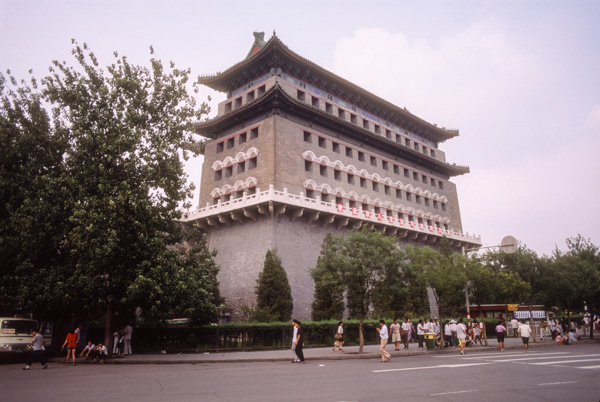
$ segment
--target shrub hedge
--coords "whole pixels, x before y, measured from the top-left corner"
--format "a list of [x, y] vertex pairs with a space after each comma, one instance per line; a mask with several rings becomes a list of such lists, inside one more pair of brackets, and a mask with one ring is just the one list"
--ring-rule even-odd
[[[139, 326], [134, 329], [132, 340], [132, 348], [135, 353], [160, 353], [164, 351], [168, 353], [197, 353], [207, 351], [220, 351], [274, 349], [285, 349], [291, 346], [293, 330], [291, 323], [234, 323], [236, 324], [214, 325], [191, 327], [151, 327]], [[304, 322], [302, 326], [306, 336], [305, 347], [314, 347], [333, 346], [335, 333], [338, 326], [338, 321], [324, 321], [320, 322]], [[358, 320], [344, 320], [344, 338], [345, 346], [359, 345]], [[363, 327], [365, 344], [377, 344], [379, 340], [379, 333], [374, 329], [378, 327], [378, 320], [365, 320]], [[88, 339], [96, 344], [103, 339], [104, 328], [94, 327], [88, 329]], [[495, 336], [495, 328], [497, 320], [490, 319], [485, 321], [488, 338]], [[386, 320], [386, 324], [391, 324], [393, 320]]]

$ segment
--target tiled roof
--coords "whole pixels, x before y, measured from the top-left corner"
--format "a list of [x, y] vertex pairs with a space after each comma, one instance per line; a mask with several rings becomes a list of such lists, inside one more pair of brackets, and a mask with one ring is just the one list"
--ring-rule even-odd
[[278, 59], [286, 58], [291, 61], [298, 63], [322, 76], [331, 82], [335, 83], [371, 103], [388, 110], [423, 127], [441, 142], [459, 135], [458, 130], [450, 130], [436, 126], [414, 115], [407, 110], [399, 107], [371, 93], [343, 78], [325, 69], [292, 51], [274, 33], [267, 43], [255, 34], [255, 41], [247, 57], [223, 72], [208, 76], [200, 76], [198, 82], [218, 91], [225, 92], [230, 90], [230, 84], [235, 78], [254, 65], [272, 56], [276, 55]]
[[301, 101], [291, 96], [277, 83], [263, 94], [252, 101], [227, 113], [206, 121], [194, 124], [195, 132], [206, 137], [215, 138], [222, 128], [227, 126], [229, 121], [236, 121], [235, 117], [248, 113], [252, 113], [253, 109], [263, 106], [269, 102], [276, 98], [283, 101], [287, 104], [307, 113], [317, 114], [321, 117], [323, 122], [329, 121], [338, 126], [343, 126], [348, 128], [348, 132], [353, 132], [361, 136], [368, 137], [373, 140], [378, 141], [387, 146], [392, 146], [398, 148], [413, 158], [417, 158], [422, 162], [434, 166], [434, 169], [441, 171], [451, 176], [455, 176], [465, 174], [470, 172], [469, 167], [446, 163], [432, 157], [423, 154], [411, 148], [374, 133], [358, 125], [326, 112], [323, 110]]

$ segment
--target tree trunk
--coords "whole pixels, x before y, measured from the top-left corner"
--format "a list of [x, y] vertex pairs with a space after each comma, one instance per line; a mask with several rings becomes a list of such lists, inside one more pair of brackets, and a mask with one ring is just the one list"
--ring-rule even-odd
[[531, 328], [534, 335], [533, 338], [533, 343], [536, 343], [537, 336], [536, 338], [535, 334], [534, 317], [533, 318], [532, 303], [530, 299], [529, 308], [531, 324]]
[[363, 327], [364, 318], [366, 317], [362, 316], [362, 314], [359, 323], [359, 353], [363, 353], [364, 342]]
[[111, 330], [114, 313], [112, 303], [108, 300], [106, 306], [105, 323], [104, 344], [107, 348], [110, 354], [113, 348], [111, 344], [112, 336]]

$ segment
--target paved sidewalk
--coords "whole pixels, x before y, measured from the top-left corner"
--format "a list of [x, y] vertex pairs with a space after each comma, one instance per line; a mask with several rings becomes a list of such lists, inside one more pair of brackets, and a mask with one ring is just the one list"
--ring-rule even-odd
[[[133, 355], [106, 359], [105, 364], [199, 364], [224, 363], [292, 361], [293, 355], [290, 349], [283, 350], [245, 351], [195, 353], [187, 354], [147, 354]], [[332, 347], [322, 348], [304, 348], [304, 354], [307, 362], [312, 361], [359, 359], [380, 359], [379, 345], [365, 345], [362, 354], [358, 353], [359, 346], [349, 346], [344, 348], [345, 352], [333, 352]], [[393, 351], [394, 345], [388, 344], [386, 350], [394, 357], [440, 354], [460, 354], [460, 349], [450, 348], [433, 350], [419, 349], [417, 343], [411, 343], [409, 350], [404, 350], [402, 343], [400, 351]], [[495, 338], [488, 338], [488, 346], [476, 346], [464, 349], [466, 353], [495, 352], [499, 351], [498, 342]], [[534, 351], [539, 348], [553, 347], [558, 348], [572, 348], [578, 346], [558, 346], [552, 341], [546, 338], [546, 340], [538, 340], [534, 343], [530, 340], [530, 350]], [[505, 350], [524, 350], [521, 338], [505, 338]], [[580, 343], [600, 343], [600, 339], [584, 339]], [[53, 362], [64, 362], [64, 357], [48, 359]], [[78, 358], [77, 363], [89, 363], [82, 358]]]

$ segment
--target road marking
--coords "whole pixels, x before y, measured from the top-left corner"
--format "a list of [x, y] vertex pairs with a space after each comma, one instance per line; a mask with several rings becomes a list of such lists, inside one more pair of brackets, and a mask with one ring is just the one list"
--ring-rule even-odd
[[[523, 357], [525, 353], [522, 353], [511, 355], [496, 356], [480, 357], [475, 356], [466, 358], [464, 358], [465, 360], [490, 359], [497, 357], [504, 357], [508, 358], [517, 357], [521, 357], [521, 359], [510, 359], [510, 361], [514, 360], [531, 359], [539, 359], [559, 357], [555, 355], [564, 355], [569, 353], [567, 352], [556, 352], [558, 353], [538, 354], [528, 354], [532, 357]], [[504, 361], [502, 360], [493, 360], [496, 361]]]
[[546, 362], [530, 363], [528, 364], [537, 365], [548, 365], [559, 364], [572, 363], [576, 363], [590, 361], [600, 361], [600, 359], [582, 359], [578, 360], [574, 360], [558, 361]]
[[444, 365], [432, 366], [416, 367], [402, 368], [394, 369], [376, 370], [371, 371], [375, 373], [390, 372], [400, 371], [423, 370], [427, 369], [448, 368], [456, 368], [467, 367], [493, 364], [491, 363], [471, 363], [467, 364], [456, 364]]
[[[506, 354], [501, 352], [495, 353], [482, 353], [473, 352], [473, 355], [469, 355], [474, 357], [475, 353], [476, 353], [477, 356], [485, 357], [490, 356], [488, 357], [501, 356], [511, 356], [512, 354]], [[440, 358], [450, 358], [459, 356], [458, 352], [456, 355], [452, 354], [453, 355], [435, 356], [433, 357]], [[518, 355], [520, 355], [523, 353], [519, 353]], [[516, 356], [517, 354], [514, 354]]]
[[537, 385], [539, 386], [551, 385], [555, 385], [568, 384], [576, 383], [579, 381], [566, 381], [565, 382], [561, 382], [545, 383], [541, 383]]
[[453, 394], [468, 393], [472, 392], [476, 392], [478, 390], [465, 390], [461, 391], [456, 391], [450, 392], [438, 393], [430, 394], [430, 396], [436, 396]]
[[590, 366], [578, 367], [576, 368], [583, 369], [599, 369], [600, 367], [600, 365], [595, 365], [597, 366]]
[[[499, 362], [508, 362], [525, 361], [534, 360], [549, 359], [562, 358], [558, 356], [547, 356], [545, 357], [536, 357], [518, 358], [514, 358], [502, 360], [490, 360], [488, 361]], [[572, 357], [572, 355], [568, 356], [561, 356], [565, 358]]]

